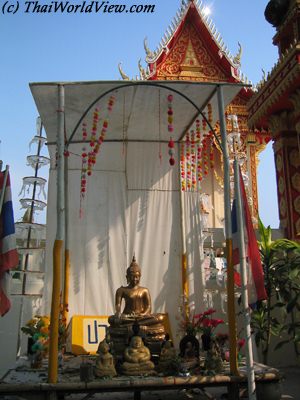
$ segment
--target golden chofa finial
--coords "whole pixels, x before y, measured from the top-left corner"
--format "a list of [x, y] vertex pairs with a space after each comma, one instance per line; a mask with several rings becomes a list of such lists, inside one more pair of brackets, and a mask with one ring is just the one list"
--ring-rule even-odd
[[144, 42], [144, 47], [146, 54], [146, 61], [149, 60], [151, 60], [154, 56], [153, 52], [149, 49], [147, 42], [147, 37], [145, 37]]
[[233, 63], [238, 66], [241, 66], [241, 61], [242, 51], [242, 47], [240, 43], [238, 41], [238, 52], [234, 58], [233, 59]]
[[122, 63], [119, 63], [118, 66], [119, 71], [121, 76], [123, 80], [130, 80], [130, 79], [123, 71], [121, 67]]
[[146, 78], [146, 72], [144, 68], [142, 67], [141, 63], [141, 59], [139, 59], [138, 63], [138, 67], [140, 72], [140, 76], [142, 80], [145, 80]]

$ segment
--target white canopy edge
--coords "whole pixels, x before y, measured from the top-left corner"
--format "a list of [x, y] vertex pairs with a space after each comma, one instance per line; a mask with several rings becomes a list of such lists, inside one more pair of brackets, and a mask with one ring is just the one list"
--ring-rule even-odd
[[[213, 124], [219, 119], [217, 89], [221, 85], [223, 90], [224, 106], [230, 103], [238, 93], [246, 85], [239, 83], [212, 83], [177, 81], [91, 81], [87, 82], [70, 82], [30, 83], [30, 88], [47, 134], [48, 144], [56, 144], [57, 126], [58, 96], [58, 87], [63, 85], [65, 93], [65, 128], [67, 143], [70, 144], [82, 141], [82, 132], [81, 123], [86, 122], [88, 133], [92, 125], [94, 107], [99, 107], [100, 125], [104, 119], [109, 119], [109, 126], [107, 131], [106, 140], [111, 141], [144, 141], [159, 142], [168, 141], [170, 137], [168, 129], [168, 95], [173, 94], [172, 106], [173, 110], [174, 125], [173, 140], [179, 141], [197, 118], [200, 112], [204, 112], [207, 118], [207, 104], [210, 103], [212, 107], [212, 118]], [[112, 94], [116, 99], [111, 114], [107, 110], [108, 100]]]

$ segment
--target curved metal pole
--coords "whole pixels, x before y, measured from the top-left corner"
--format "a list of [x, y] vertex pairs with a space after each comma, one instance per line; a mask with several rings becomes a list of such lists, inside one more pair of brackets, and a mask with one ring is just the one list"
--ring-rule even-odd
[[153, 83], [149, 83], [149, 81], [146, 82], [135, 82], [129, 83], [122, 85], [120, 85], [108, 90], [102, 94], [92, 102], [84, 112], [79, 120], [75, 126], [69, 138], [66, 143], [66, 147], [68, 147], [72, 140], [79, 126], [87, 114], [94, 105], [100, 100], [107, 95], [117, 90], [129, 87], [140, 86], [146, 86], [162, 88], [170, 91], [177, 94], [183, 98], [192, 105], [197, 111], [205, 120], [207, 124], [212, 132], [223, 153], [223, 148], [215, 131], [211, 125], [207, 118], [200, 108], [188, 97], [179, 91], [162, 84]]

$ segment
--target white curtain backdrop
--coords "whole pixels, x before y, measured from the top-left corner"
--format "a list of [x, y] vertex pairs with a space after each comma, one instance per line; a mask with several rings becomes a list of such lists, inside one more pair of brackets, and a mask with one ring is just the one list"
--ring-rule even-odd
[[[178, 160], [174, 168], [170, 167], [167, 144], [162, 145], [163, 159], [159, 159], [159, 144], [139, 143], [129, 144], [124, 148], [123, 144], [104, 143], [92, 175], [88, 180], [87, 194], [83, 202], [83, 218], [79, 219], [80, 199], [80, 158], [71, 154], [69, 161], [69, 234], [71, 269], [69, 307], [70, 315], [110, 315], [114, 313], [114, 296], [117, 288], [126, 284], [125, 274], [134, 253], [142, 271], [141, 285], [149, 288], [152, 298], [152, 312], [169, 312], [173, 335], [177, 329], [176, 316], [180, 302], [181, 290], [181, 256], [182, 250], [181, 237], [180, 202]], [[48, 193], [47, 244], [46, 255], [47, 263], [44, 299], [45, 311], [49, 312], [51, 303], [52, 287], [52, 253], [56, 232], [56, 168], [51, 168]], [[72, 146], [71, 153], [81, 154], [81, 148]]]
[[[81, 158], [73, 154], [81, 154], [81, 146], [72, 144], [69, 162], [69, 203], [67, 208], [69, 217], [69, 244], [71, 264], [69, 307], [70, 315], [110, 315], [114, 313], [114, 297], [117, 288], [126, 284], [125, 274], [134, 253], [142, 271], [141, 285], [149, 288], [152, 299], [152, 312], [168, 312], [174, 337], [178, 329], [178, 309], [181, 304], [182, 287], [181, 268], [182, 242], [179, 173], [179, 163], [176, 155], [176, 167], [169, 167], [168, 144], [148, 143], [104, 143], [92, 174], [88, 179], [87, 193], [83, 202], [83, 217], [79, 219], [80, 201], [80, 178]], [[200, 193], [183, 193], [183, 210], [185, 225], [185, 236], [188, 261], [188, 277], [190, 294], [189, 303], [198, 311], [204, 309], [203, 298], [205, 287], [205, 280], [203, 268], [203, 237], [201, 216], [199, 211]], [[56, 170], [54, 166], [50, 174], [48, 194], [47, 242], [46, 257], [47, 262], [44, 299], [45, 313], [50, 311], [52, 288], [52, 254], [56, 231]], [[159, 152], [163, 155], [160, 161]]]

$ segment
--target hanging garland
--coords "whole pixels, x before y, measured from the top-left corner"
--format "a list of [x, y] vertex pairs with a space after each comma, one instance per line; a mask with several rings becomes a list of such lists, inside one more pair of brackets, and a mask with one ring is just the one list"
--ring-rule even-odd
[[169, 158], [169, 163], [172, 167], [173, 166], [175, 165], [175, 161], [174, 157], [175, 151], [174, 147], [175, 145], [173, 140], [171, 136], [169, 143], [168, 143], [170, 159]]
[[208, 166], [208, 156], [207, 152], [208, 148], [208, 142], [206, 138], [204, 138], [203, 143], [203, 172], [206, 177], [208, 174], [209, 169]]
[[[86, 193], [87, 179], [86, 172], [87, 174], [87, 156], [88, 156], [86, 148], [84, 144], [82, 148], [81, 161], [82, 165], [81, 166], [81, 173], [80, 194], [80, 203], [79, 216], [81, 219], [83, 214], [82, 203], [83, 201]], [[82, 139], [84, 143], [86, 142], [87, 138], [87, 126], [85, 122], [83, 122], [82, 125]]]
[[[167, 98], [168, 102], [168, 131], [171, 135], [172, 134], [174, 130], [173, 121], [173, 104], [172, 106], [173, 99], [173, 95], [169, 94]], [[175, 164], [174, 154], [175, 154], [174, 146], [174, 142], [172, 139], [172, 137], [170, 137], [170, 140], [168, 144], [169, 151], [168, 152], [170, 156], [169, 163], [172, 166], [176, 165]]]
[[208, 120], [211, 125], [212, 125], [213, 121], [212, 114], [212, 107], [211, 103], [208, 103], [207, 107], [208, 111]]
[[196, 161], [195, 142], [195, 132], [193, 131], [191, 131], [191, 185], [193, 190], [196, 190], [197, 185], [196, 172]]
[[197, 144], [197, 177], [199, 185], [200, 186], [203, 179], [202, 170], [202, 145], [199, 141]]
[[[99, 119], [99, 109], [96, 107], [93, 116], [93, 120], [91, 136], [90, 145], [94, 149], [88, 153], [88, 166], [87, 175], [90, 176], [92, 175], [92, 169], [96, 162], [97, 155], [104, 140], [106, 135], [109, 123], [109, 119], [108, 117], [103, 120], [102, 127], [98, 140], [96, 137]], [[115, 100], [114, 96], [110, 96], [108, 102], [107, 107], [108, 115], [112, 111]]]
[[186, 191], [186, 182], [185, 165], [185, 144], [184, 142], [180, 144], [180, 162], [181, 180], [181, 189], [182, 191]]
[[[87, 177], [92, 175], [92, 169], [96, 162], [96, 157], [100, 150], [100, 147], [104, 140], [107, 131], [109, 119], [108, 118], [104, 119], [100, 135], [98, 139], [97, 138], [98, 124], [100, 120], [99, 115], [99, 108], [95, 107], [93, 114], [91, 132], [89, 142], [89, 147], [92, 149], [88, 152], [86, 147], [84, 144], [82, 148], [81, 159], [82, 163], [81, 168], [80, 198], [80, 217], [82, 217], [82, 202], [85, 196], [87, 188]], [[87, 130], [87, 126], [86, 122], [82, 122], [82, 141], [86, 144], [88, 136]], [[112, 111], [115, 100], [114, 96], [110, 96], [108, 102], [107, 107], [108, 115]]]
[[190, 139], [189, 132], [187, 132], [186, 137], [186, 177], [186, 182], [187, 190], [191, 190], [191, 150], [191, 144]]
[[[195, 191], [200, 190], [203, 178], [209, 175], [209, 169], [212, 169], [216, 176], [215, 165], [215, 152], [213, 131], [208, 130], [208, 122], [212, 125], [213, 116], [211, 103], [207, 104], [207, 112], [208, 118], [206, 119], [204, 114], [202, 118], [195, 121], [195, 130], [186, 133], [185, 138], [185, 142], [181, 143], [180, 148], [180, 164], [181, 186], [181, 191]], [[173, 120], [171, 118], [168, 122], [172, 124]]]

